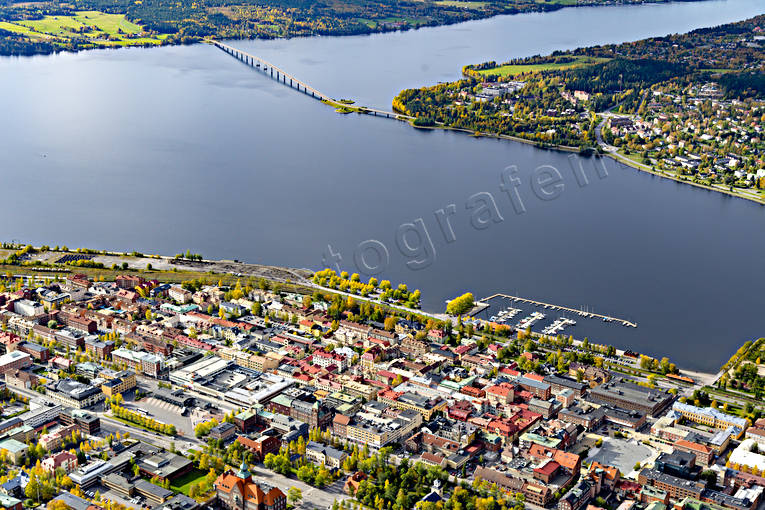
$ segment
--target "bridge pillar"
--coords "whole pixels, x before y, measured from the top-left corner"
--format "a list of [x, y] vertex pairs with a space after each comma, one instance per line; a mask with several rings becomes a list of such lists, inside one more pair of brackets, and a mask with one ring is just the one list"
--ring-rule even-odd
[[291, 88], [293, 85], [293, 81], [294, 80], [290, 79], [290, 84]]
[[271, 68], [270, 73], [273, 78], [273, 68]]

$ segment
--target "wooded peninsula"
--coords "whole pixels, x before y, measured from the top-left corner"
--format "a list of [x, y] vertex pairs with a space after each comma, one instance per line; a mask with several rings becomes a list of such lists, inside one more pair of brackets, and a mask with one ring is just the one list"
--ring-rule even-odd
[[481, 135], [510, 137], [542, 146], [608, 154], [642, 170], [765, 203], [765, 169], [762, 127], [765, 116], [765, 54], [763, 50], [765, 17], [761, 15], [744, 21], [695, 31], [615, 45], [605, 45], [513, 60], [503, 63], [489, 62], [463, 67], [463, 79], [430, 87], [404, 90], [392, 101], [395, 110], [414, 117], [414, 126], [458, 129]]

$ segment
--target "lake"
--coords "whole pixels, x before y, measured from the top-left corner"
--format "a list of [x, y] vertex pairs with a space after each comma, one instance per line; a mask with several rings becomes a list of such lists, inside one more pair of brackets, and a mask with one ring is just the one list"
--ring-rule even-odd
[[[511, 142], [476, 138], [450, 132], [417, 130], [394, 120], [338, 114], [321, 103], [269, 79], [208, 45], [151, 49], [110, 50], [0, 60], [1, 162], [0, 240], [174, 254], [189, 249], [209, 257], [317, 269], [328, 263], [421, 288], [425, 309], [442, 312], [445, 300], [468, 290], [480, 297], [501, 292], [636, 321], [637, 329], [596, 322], [585, 331], [591, 340], [665, 356], [688, 368], [714, 370], [742, 343], [763, 335], [762, 305], [765, 291], [765, 210], [759, 205], [646, 175], [608, 159], [585, 158]], [[234, 41], [234, 45], [271, 61], [332, 96], [386, 109], [399, 89], [456, 79], [464, 64], [673, 33], [743, 19], [762, 12], [761, 2], [749, 0], [565, 9], [551, 13], [510, 16], [414, 31], [345, 38], [323, 37], [273, 41]], [[543, 185], [559, 175], [560, 186]]]

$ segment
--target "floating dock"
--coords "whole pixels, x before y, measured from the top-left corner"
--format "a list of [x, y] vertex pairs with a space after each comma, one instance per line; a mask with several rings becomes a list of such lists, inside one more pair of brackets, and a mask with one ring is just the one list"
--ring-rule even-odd
[[496, 298], [504, 298], [525, 303], [527, 303], [549, 309], [559, 310], [568, 312], [591, 318], [596, 318], [601, 319], [605, 322], [618, 322], [625, 326], [636, 328], [637, 324], [627, 320], [615, 317], [585, 311], [563, 306], [547, 303], [526, 298], [499, 293], [495, 294], [479, 300], [479, 303], [483, 303], [488, 305], [487, 302]]

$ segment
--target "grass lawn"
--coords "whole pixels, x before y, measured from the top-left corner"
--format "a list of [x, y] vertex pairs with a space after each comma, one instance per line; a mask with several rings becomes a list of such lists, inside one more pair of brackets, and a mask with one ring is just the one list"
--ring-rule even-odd
[[642, 154], [641, 154], [631, 151], [630, 154], [626, 154], [623, 149], [620, 149], [618, 154], [625, 158], [629, 159], [637, 163], [643, 164], [648, 166], [652, 166], [651, 164], [647, 164], [643, 162], [643, 158]]
[[197, 468], [194, 468], [186, 474], [174, 481], [171, 486], [172, 490], [188, 496], [190, 486], [203, 480], [207, 474], [207, 473]]
[[577, 56], [573, 62], [551, 62], [539, 64], [519, 65], [504, 65], [488, 69], [478, 70], [479, 73], [486, 76], [514, 76], [522, 73], [549, 70], [559, 70], [595, 64], [610, 60], [605, 58], [582, 56]]
[[170, 437], [176, 437], [150, 428], [134, 422], [129, 420], [112, 415], [109, 415], [109, 418], [124, 423], [133, 427], [137, 428], [159, 435], [166, 435]]

